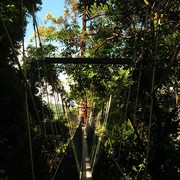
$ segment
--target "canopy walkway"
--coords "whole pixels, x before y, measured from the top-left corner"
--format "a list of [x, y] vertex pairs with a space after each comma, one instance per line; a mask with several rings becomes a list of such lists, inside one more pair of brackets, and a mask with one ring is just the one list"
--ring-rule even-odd
[[91, 180], [92, 178], [92, 166], [94, 165], [95, 157], [95, 153], [97, 149], [97, 146], [98, 138], [95, 133], [95, 132], [89, 124], [88, 122], [85, 128], [81, 123], [80, 123], [66, 150], [66, 151], [62, 157], [59, 162], [59, 164], [52, 178], [53, 180], [64, 179], [71, 179], [76, 180], [80, 179], [85, 180]]
[[[180, 91], [178, 85], [179, 81], [174, 83], [177, 87], [175, 94], [176, 98], [176, 102], [171, 102], [177, 105], [174, 111], [172, 105], [167, 107], [168, 113], [164, 110], [166, 98], [172, 99], [170, 88], [163, 84], [173, 64], [177, 64], [176, 59], [178, 52], [168, 59], [170, 63], [166, 65], [168, 67], [163, 77], [157, 80], [156, 70], [159, 69], [157, 50], [157, 46], [152, 51], [148, 51], [149, 55], [149, 59], [144, 56], [147, 54], [146, 49], [142, 47], [142, 52], [137, 52], [137, 47], [136, 36], [134, 39], [134, 46], [131, 57], [128, 55], [123, 58], [82, 58], [68, 58], [50, 57], [44, 58], [44, 53], [34, 12], [32, 12], [33, 23], [35, 34], [35, 41], [37, 53], [41, 57], [36, 58], [26, 57], [24, 38], [22, 35], [22, 57], [23, 65], [21, 64], [5, 21], [7, 20], [0, 14], [0, 20], [4, 30], [4, 34], [9, 44], [10, 53], [17, 66], [17, 76], [20, 80], [24, 96], [17, 102], [24, 100], [23, 104], [18, 106], [23, 106], [21, 114], [17, 119], [23, 115], [27, 125], [27, 132], [23, 131], [26, 137], [25, 141], [28, 146], [29, 160], [28, 165], [32, 171], [30, 179], [34, 180], [39, 178], [41, 168], [38, 161], [43, 160], [43, 165], [47, 165], [44, 169], [49, 170], [48, 176], [53, 180], [101, 180], [103, 172], [112, 174], [114, 179], [131, 179], [128, 177], [133, 177], [137, 180], [140, 173], [143, 179], [151, 179], [149, 166], [150, 158], [151, 153], [156, 155], [152, 164], [150, 166], [153, 167], [153, 163], [157, 163], [156, 158], [158, 154], [162, 159], [162, 164], [156, 164], [159, 172], [163, 173], [168, 170], [163, 167], [168, 163], [163, 158], [161, 154], [162, 147], [169, 144], [164, 141], [162, 134], [168, 135], [164, 133], [174, 123], [179, 123], [180, 113]], [[104, 98], [102, 94], [97, 101], [103, 99], [102, 107], [97, 110], [96, 115], [99, 113], [102, 119], [97, 122], [87, 116], [87, 101], [81, 104], [81, 115], [78, 120], [76, 113], [76, 119], [73, 118], [69, 107], [72, 103], [65, 92], [64, 87], [58, 80], [59, 72], [55, 70], [56, 66], [51, 66], [53, 63], [70, 64], [103, 65], [107, 66], [113, 65], [114, 69], [109, 68], [110, 77], [114, 72], [118, 73], [115, 77], [111, 76], [109, 85], [113, 89], [110, 93], [107, 89], [108, 96]], [[114, 121], [113, 127], [107, 127], [110, 110], [112, 95], [115, 87], [116, 95], [113, 101], [114, 109], [112, 121]], [[115, 142], [111, 142], [111, 136], [106, 139], [108, 152], [101, 155], [103, 139], [112, 129], [117, 131], [111, 134]], [[98, 93], [100, 79], [104, 77], [104, 73], [99, 66], [96, 74], [91, 75], [95, 78], [99, 79], [96, 83]], [[157, 134], [151, 141], [152, 130]], [[141, 97], [138, 97], [143, 86], [145, 87]], [[158, 99], [154, 94], [160, 89]], [[178, 119], [173, 115], [175, 110], [177, 111]], [[100, 123], [101, 129], [97, 132], [97, 127]], [[45, 104], [43, 101], [44, 95], [47, 98]], [[159, 140], [163, 140], [161, 147], [159, 145]], [[62, 106], [62, 115], [58, 106]], [[5, 137], [2, 142], [5, 144], [7, 140]], [[180, 168], [173, 166], [178, 169], [175, 171], [180, 172]], [[25, 126], [20, 124], [19, 129]], [[171, 129], [171, 138], [174, 133]], [[22, 4], [22, 17], [23, 15], [23, 2]], [[102, 71], [100, 77], [98, 71]], [[162, 119], [166, 119], [166, 121], [158, 121]], [[8, 125], [16, 124], [16, 121]], [[156, 128], [161, 132], [155, 132]], [[78, 70], [75, 75], [79, 76]], [[145, 36], [140, 39], [144, 41]], [[162, 98], [161, 103], [157, 103]], [[168, 115], [168, 120], [164, 117]], [[0, 167], [0, 171], [5, 170]], [[39, 47], [36, 46], [39, 41]], [[32, 148], [34, 144], [36, 149]], [[118, 67], [121, 63], [122, 67]], [[152, 143], [156, 142], [156, 146]], [[132, 170], [134, 174], [131, 176]], [[54, 158], [56, 163], [53, 163]], [[156, 175], [156, 172], [151, 173]], [[22, 22], [22, 29], [24, 28]], [[50, 101], [56, 102], [54, 104]], [[172, 121], [170, 125], [169, 120]]]
[[[85, 124], [83, 120], [82, 122], [82, 117], [80, 116], [79, 124], [72, 137], [66, 150], [66, 151], [62, 157], [59, 162], [59, 164], [52, 178], [53, 180], [64, 179], [73, 179], [73, 180], [77, 179], [85, 180], [89, 180], [93, 179], [93, 172], [98, 156], [100, 145], [101, 140], [98, 137], [95, 132], [95, 128], [96, 127], [95, 123], [93, 128], [91, 125], [90, 117], [86, 119], [86, 123]], [[111, 99], [111, 95], [110, 98], [106, 106], [106, 110], [104, 118], [104, 124], [105, 124], [107, 120], [110, 107]], [[87, 114], [82, 113], [86, 118]]]

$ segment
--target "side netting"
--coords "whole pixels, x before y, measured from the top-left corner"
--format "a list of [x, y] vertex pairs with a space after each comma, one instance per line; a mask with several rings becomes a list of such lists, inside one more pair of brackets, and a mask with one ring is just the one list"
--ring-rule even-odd
[[98, 137], [95, 132], [93, 128], [91, 127], [89, 123], [86, 124], [87, 139], [88, 149], [90, 157], [92, 171], [93, 171], [93, 167], [95, 163], [94, 160], [95, 162], [95, 156], [97, 149], [98, 141]]
[[55, 180], [60, 180], [58, 179], [65, 180], [71, 179], [75, 180], [79, 180], [80, 174], [81, 165], [82, 151], [82, 131], [81, 126], [80, 124], [70, 142], [68, 147], [67, 148], [63, 158], [60, 163], [56, 173], [55, 175], [56, 176], [51, 179]]
[[107, 162], [107, 155], [101, 148], [101, 141], [96, 134], [93, 128], [87, 123], [86, 127], [87, 137], [88, 148], [90, 156], [91, 164], [92, 176], [92, 180], [104, 180], [109, 174], [109, 172], [112, 176], [112, 178], [119, 179], [124, 179], [124, 176], [122, 170], [121, 172], [121, 168], [117, 162], [117, 159], [112, 158], [114, 157], [110, 157], [108, 158], [109, 160], [107, 164], [106, 160]]

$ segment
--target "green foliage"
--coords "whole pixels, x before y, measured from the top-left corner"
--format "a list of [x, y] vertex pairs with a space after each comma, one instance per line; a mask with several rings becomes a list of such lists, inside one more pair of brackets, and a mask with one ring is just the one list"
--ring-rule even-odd
[[[0, 177], [6, 177], [10, 176], [12, 177], [19, 176], [21, 172], [20, 167], [28, 164], [26, 163], [23, 165], [24, 162], [22, 158], [27, 156], [27, 154], [24, 150], [24, 145], [27, 144], [27, 140], [25, 136], [26, 132], [22, 130], [27, 128], [25, 128], [24, 115], [24, 102], [22, 101], [24, 88], [23, 87], [18, 74], [15, 68], [12, 68], [7, 66], [0, 70], [0, 81], [3, 85], [0, 89], [1, 96], [0, 101], [0, 114], [1, 118], [0, 125], [0, 147], [1, 145], [0, 154], [0, 166], [1, 172]], [[11, 163], [11, 167], [9, 167], [9, 163]], [[14, 171], [17, 173], [15, 175]], [[17, 159], [20, 158], [20, 160]]]
[[[115, 67], [110, 71], [108, 81], [105, 80], [106, 78], [107, 69], [101, 66], [104, 76], [101, 76], [94, 68], [90, 70], [88, 78], [90, 79], [94, 89], [97, 85], [98, 93], [103, 81], [104, 89], [104, 94], [98, 94], [100, 100], [105, 99], [106, 92], [112, 94], [114, 98], [112, 103], [110, 116], [105, 137], [102, 146], [102, 150], [99, 156], [99, 164], [103, 165], [101, 159], [106, 159], [106, 165], [112, 166], [113, 162], [109, 160], [108, 156], [112, 154], [116, 159], [118, 152], [118, 147], [122, 138], [121, 152], [122, 156], [119, 161], [119, 163], [125, 173], [134, 179], [135, 177], [142, 178], [145, 165], [145, 154], [147, 141], [150, 141], [150, 155], [148, 170], [152, 177], [156, 179], [164, 178], [165, 176], [172, 177], [171, 172], [166, 169], [165, 166], [174, 166], [171, 160], [171, 165], [166, 163], [170, 159], [169, 152], [165, 147], [170, 147], [171, 151], [177, 150], [169, 144], [178, 144], [177, 139], [177, 126], [176, 122], [177, 116], [175, 108], [175, 98], [169, 89], [174, 83], [178, 84], [179, 75], [176, 73], [179, 69], [177, 63], [179, 56], [178, 29], [178, 21], [172, 18], [173, 12], [178, 17], [178, 10], [177, 1], [169, 2], [165, 5], [164, 2], [137, 2], [129, 0], [129, 1], [98, 1], [99, 8], [95, 6], [93, 1], [89, 2], [81, 1], [80, 8], [81, 13], [85, 10], [85, 6], [89, 6], [90, 15], [90, 20], [87, 32], [87, 38], [89, 33], [86, 52], [88, 57], [129, 57], [136, 61], [132, 65], [131, 69], [124, 67], [119, 69], [120, 73], [118, 74]], [[151, 90], [152, 76], [152, 71], [154, 60], [156, 61], [155, 87], [153, 99], [154, 103], [153, 109], [151, 133], [151, 139], [147, 140], [147, 135], [150, 105], [149, 104], [149, 95]], [[107, 177], [111, 179], [107, 174], [114, 174], [103, 170], [104, 177], [98, 169], [99, 176], [99, 180]], [[126, 106], [127, 110], [128, 123], [122, 122], [125, 115], [122, 111], [126, 112]], [[118, 135], [120, 130], [117, 130], [113, 125], [117, 126], [117, 122], [121, 125], [118, 129], [122, 128], [122, 134]], [[142, 65], [139, 89], [138, 93], [139, 73]], [[127, 97], [130, 85], [131, 87], [129, 100]], [[93, 84], [94, 77], [100, 80]], [[166, 175], [161, 174], [166, 170], [167, 171]], [[88, 72], [86, 65], [83, 69]], [[98, 8], [100, 12], [96, 18]], [[83, 77], [86, 77], [86, 73], [83, 72]], [[137, 100], [137, 109], [134, 108]], [[159, 141], [163, 143], [158, 147]], [[102, 6], [104, 2], [106, 2], [106, 6]], [[96, 8], [96, 15], [93, 14]], [[175, 140], [172, 142], [172, 136]], [[126, 75], [123, 71], [127, 72]], [[126, 163], [128, 160], [128, 166]], [[103, 127], [97, 128], [102, 129]]]
[[[25, 104], [25, 95], [24, 97], [25, 90], [28, 94], [28, 109], [31, 127], [31, 138], [33, 149], [33, 154], [35, 175], [37, 179], [50, 179], [50, 174], [49, 172], [50, 166], [49, 162], [53, 161], [54, 166], [57, 162], [57, 157], [61, 155], [58, 153], [54, 155], [54, 144], [51, 143], [52, 141], [52, 130], [47, 139], [45, 140], [44, 130], [42, 127], [42, 122], [53, 116], [53, 111], [44, 103], [43, 105], [42, 97], [37, 95], [41, 87], [44, 87], [45, 79], [47, 83], [52, 84], [52, 79], [56, 80], [57, 76], [56, 72], [54, 70], [54, 66], [48, 67], [50, 74], [47, 79], [45, 70], [41, 70], [44, 66], [42, 62], [42, 51], [29, 46], [27, 50], [26, 66], [27, 79], [31, 86], [31, 94], [25, 83], [21, 73], [16, 67], [14, 61], [15, 54], [12, 53], [12, 46], [8, 40], [2, 21], [0, 21], [0, 38], [1, 36], [0, 45], [1, 52], [0, 56], [1, 60], [0, 65], [0, 81], [2, 85], [0, 91], [1, 95], [0, 108], [1, 106], [0, 115], [1, 119], [0, 138], [0, 146], [2, 147], [0, 151], [0, 177], [4, 179], [32, 179], [30, 155], [26, 113]], [[23, 18], [22, 16], [21, 1], [3, 1], [1, 4], [1, 13], [16, 52], [18, 54], [20, 43], [25, 32], [25, 28], [27, 21], [26, 17], [33, 13], [32, 4], [28, 2], [24, 2], [23, 11]], [[61, 134], [59, 139], [62, 143], [67, 140], [67, 129], [61, 123], [62, 129], [55, 129], [58, 131], [57, 138]], [[55, 47], [48, 45], [43, 49], [47, 56], [54, 52]], [[36, 3], [35, 12], [41, 7], [37, 6], [42, 3], [39, 0], [34, 2]], [[22, 29], [22, 24], [24, 24], [24, 29]], [[39, 119], [37, 116], [38, 113]]]
[[[155, 179], [161, 179], [173, 176], [166, 168], [172, 166], [180, 166], [168, 151], [173, 151], [178, 156], [176, 149], [178, 145], [177, 139], [177, 128], [175, 100], [170, 89], [174, 84], [178, 84], [179, 75], [177, 75], [178, 69], [177, 63], [179, 55], [178, 22], [176, 18], [172, 18], [172, 13], [178, 16], [177, 1], [160, 2], [144, 1], [129, 1], [80, 1], [79, 7], [79, 11], [83, 18], [86, 13], [87, 28], [83, 29], [76, 23], [69, 23], [67, 19], [71, 16], [78, 17], [71, 14], [67, 5], [64, 17], [56, 18], [49, 15], [48, 19], [54, 23], [54, 27], [60, 26], [60, 30], [54, 29], [47, 35], [47, 40], [56, 40], [65, 46], [59, 56], [68, 58], [75, 57], [79, 57], [82, 50], [82, 45], [84, 41], [86, 47], [83, 53], [87, 58], [91, 57], [110, 58], [128, 58], [132, 59], [131, 67], [119, 65], [101, 65], [73, 64], [61, 66], [61, 70], [66, 72], [70, 78], [69, 82], [70, 86], [70, 90], [69, 97], [76, 99], [78, 103], [81, 98], [85, 96], [95, 104], [93, 121], [97, 121], [96, 128], [97, 133], [102, 141], [100, 150], [94, 172], [94, 177], [100, 179], [117, 179], [123, 177], [113, 159], [117, 159], [117, 162], [123, 172], [128, 178], [139, 179], [143, 178], [146, 165], [146, 160], [147, 142], [150, 141], [149, 152], [149, 158], [147, 170], [151, 177]], [[104, 118], [104, 105], [110, 94], [113, 96], [108, 122], [106, 128], [103, 124], [103, 119], [98, 120], [94, 117], [101, 112]], [[152, 122], [151, 127], [150, 139], [148, 139], [148, 134], [150, 114], [150, 96], [153, 98]], [[156, 65], [154, 92], [150, 95], [152, 86], [152, 75], [154, 63]], [[174, 174], [177, 178], [177, 167]], [[168, 171], [165, 176], [164, 171]]]
[[[29, 46], [27, 50], [27, 74], [40, 117], [40, 121], [46, 121], [48, 145], [44, 142], [43, 131], [37, 119], [30, 96], [28, 97], [29, 103], [29, 110], [31, 118], [34, 153], [36, 161], [35, 166], [36, 171], [41, 166], [42, 172], [36, 172], [38, 177], [48, 177], [49, 173], [45, 172], [48, 168], [46, 158], [55, 165], [57, 161], [52, 161], [63, 154], [68, 137], [68, 128], [74, 129], [77, 110], [71, 109], [69, 116], [61, 119], [57, 119], [57, 111], [53, 112], [54, 106], [52, 110], [46, 103], [42, 103], [42, 95], [47, 94], [47, 85], [51, 86], [51, 90], [62, 95], [62, 105], [67, 106], [74, 99], [78, 104], [84, 96], [88, 98], [89, 104], [94, 111], [92, 121], [101, 140], [101, 145], [93, 173], [94, 179], [119, 179], [123, 177], [122, 172], [128, 179], [143, 179], [147, 164], [147, 172], [153, 179], [178, 178], [179, 164], [179, 141], [177, 141], [179, 123], [177, 116], [174, 92], [170, 87], [177, 88], [179, 81], [179, 68], [177, 63], [179, 58], [179, 20], [179, 5], [178, 1], [135, 1], [131, 0], [123, 1], [80, 1], [79, 6], [75, 0], [66, 0], [64, 15], [58, 18], [48, 13], [44, 21], [53, 23], [51, 27], [39, 27], [40, 34], [44, 44], [43, 50]], [[27, 135], [25, 130], [23, 93], [24, 89], [18, 70], [13, 67], [14, 58], [2, 26], [0, 26], [0, 45], [2, 52], [0, 56], [2, 68], [0, 72], [3, 86], [1, 90], [0, 113], [4, 119], [1, 123], [1, 146], [2, 162], [0, 168], [5, 176], [16, 178], [13, 172], [17, 172], [17, 178], [20, 173], [28, 176], [30, 171], [28, 150], [22, 144], [28, 144]], [[46, 56], [56, 56], [69, 58], [82, 56], [83, 52], [85, 57], [116, 58], [130, 58], [132, 62], [131, 66], [121, 65], [106, 65], [72, 64], [56, 66], [50, 64], [45, 71], [42, 61], [42, 54]], [[9, 1], [3, 1], [1, 10], [14, 44], [17, 51], [22, 36], [21, 21], [21, 12], [17, 11], [20, 6], [19, 2], [10, 3]], [[65, 72], [69, 77], [70, 92], [67, 94], [58, 78], [58, 72]], [[111, 109], [105, 126], [103, 122], [106, 113], [104, 106], [108, 99], [109, 95], [112, 95]], [[78, 22], [78, 14], [86, 15], [86, 28], [82, 29]], [[24, 10], [26, 16], [31, 12], [32, 5], [25, 3]], [[61, 50], [50, 44], [55, 41], [64, 46]], [[155, 64], [155, 71], [154, 87], [152, 87], [152, 73]], [[60, 143], [55, 145], [53, 136], [60, 139]], [[152, 116], [150, 114], [150, 103], [153, 99]], [[44, 146], [47, 153], [39, 155]], [[146, 153], [148, 149], [148, 165], [146, 161]], [[8, 162], [12, 162], [12, 168], [8, 167]], [[148, 130], [150, 130], [150, 139], [148, 139]], [[25, 168], [20, 170], [22, 163]], [[57, 136], [59, 130], [62, 136]], [[151, 126], [148, 125], [151, 117]], [[54, 136], [51, 132], [54, 127]], [[13, 157], [16, 153], [19, 158]], [[96, 114], [102, 118], [97, 119]], [[52, 120], [53, 115], [57, 121]], [[12, 156], [7, 156], [7, 151]], [[55, 146], [57, 146], [54, 155]]]

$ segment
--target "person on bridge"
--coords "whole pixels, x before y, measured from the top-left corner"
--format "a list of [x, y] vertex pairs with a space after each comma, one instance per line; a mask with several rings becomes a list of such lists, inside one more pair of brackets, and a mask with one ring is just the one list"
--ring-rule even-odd
[[82, 125], [85, 125], [87, 120], [87, 108], [88, 110], [87, 103], [87, 98], [84, 98], [81, 103], [81, 108], [80, 106], [81, 110], [81, 121]]

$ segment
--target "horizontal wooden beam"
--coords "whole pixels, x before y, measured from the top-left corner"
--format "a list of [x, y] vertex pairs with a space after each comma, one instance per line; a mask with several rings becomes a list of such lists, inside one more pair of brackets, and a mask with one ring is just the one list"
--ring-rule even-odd
[[45, 57], [44, 61], [47, 63], [51, 63], [68, 64], [72, 64], [70, 63], [75, 64], [129, 64], [133, 61], [131, 59], [125, 58], [112, 58], [114, 59], [110, 58], [61, 58], [49, 57]]

